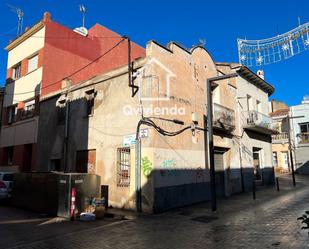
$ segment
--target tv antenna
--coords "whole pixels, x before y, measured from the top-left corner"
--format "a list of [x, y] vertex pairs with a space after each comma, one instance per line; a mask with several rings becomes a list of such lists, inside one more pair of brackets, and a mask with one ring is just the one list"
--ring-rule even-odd
[[85, 6], [81, 4], [80, 6], [79, 4], [79, 9], [82, 14], [82, 27], [85, 27], [85, 14], [86, 10]]
[[23, 32], [22, 28], [23, 24], [23, 20], [24, 12], [20, 8], [13, 6], [9, 4], [6, 5], [10, 8], [10, 10], [16, 14], [18, 18], [17, 34], [18, 38], [22, 33]]
[[199, 38], [199, 45], [204, 47], [206, 43], [206, 39], [204, 38]]

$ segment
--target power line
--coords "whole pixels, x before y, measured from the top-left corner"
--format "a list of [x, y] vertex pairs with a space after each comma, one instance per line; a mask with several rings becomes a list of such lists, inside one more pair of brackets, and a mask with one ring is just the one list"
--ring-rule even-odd
[[[115, 48], [119, 45], [126, 39], [127, 39], [126, 37], [122, 37], [122, 40], [117, 43], [112, 47], [104, 53], [102, 54], [98, 57], [82, 67], [75, 71], [69, 75], [66, 76], [61, 79], [50, 84], [46, 86], [41, 88], [40, 90], [45, 89], [59, 83], [62, 80], [66, 78], [72, 77], [74, 75], [78, 73], [103, 57], [109, 53]], [[35, 92], [33, 91], [26, 91], [28, 92], [13, 93], [9, 93], [5, 92], [5, 95], [21, 95]]]
[[[46, 39], [44, 38], [51, 39], [83, 39], [86, 37], [82, 36], [78, 37], [62, 36], [44, 36], [28, 35], [24, 35], [25, 38], [35, 38]], [[121, 36], [88, 36], [92, 38], [105, 39], [109, 38], [113, 39], [119, 39], [124, 38]], [[0, 36], [5, 37], [11, 37], [16, 38], [16, 35], [11, 34], [7, 34], [3, 33], [4, 34], [0, 34]]]

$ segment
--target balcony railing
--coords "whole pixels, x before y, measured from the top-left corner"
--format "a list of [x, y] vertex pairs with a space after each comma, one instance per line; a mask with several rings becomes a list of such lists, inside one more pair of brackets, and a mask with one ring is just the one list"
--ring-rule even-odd
[[275, 143], [287, 143], [288, 141], [288, 134], [287, 132], [283, 132], [281, 133], [272, 135], [272, 142]]
[[266, 115], [256, 111], [249, 111], [248, 113], [247, 124], [251, 125], [255, 125], [266, 128], [271, 128], [272, 124], [272, 122], [271, 118]]
[[278, 133], [277, 129], [276, 129], [275, 125], [270, 117], [257, 111], [248, 111], [247, 114], [247, 123], [245, 128], [251, 129], [260, 132], [267, 134], [274, 134]]
[[299, 143], [302, 144], [304, 144], [309, 143], [309, 132], [304, 132], [306, 133], [302, 133], [298, 134], [299, 139]]
[[231, 131], [235, 129], [235, 114], [234, 110], [228, 108], [218, 104], [214, 103], [213, 112], [213, 123], [214, 127], [215, 127], [229, 131]]

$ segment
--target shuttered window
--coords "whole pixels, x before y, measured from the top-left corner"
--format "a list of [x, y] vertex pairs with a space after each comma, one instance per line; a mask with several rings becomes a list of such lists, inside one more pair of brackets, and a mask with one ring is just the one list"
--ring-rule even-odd
[[33, 71], [38, 68], [38, 55], [36, 55], [28, 59], [28, 73]]

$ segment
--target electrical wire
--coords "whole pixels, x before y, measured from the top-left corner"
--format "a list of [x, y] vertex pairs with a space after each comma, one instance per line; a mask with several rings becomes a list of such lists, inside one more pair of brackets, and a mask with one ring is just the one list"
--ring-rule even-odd
[[[124, 37], [123, 36], [122, 40], [115, 44], [115, 45], [105, 52], [90, 62], [72, 73], [46, 86], [41, 88], [40, 90], [48, 88], [54, 85], [59, 83], [62, 79], [71, 77], [76, 74], [83, 70], [106, 55], [109, 53], [119, 45], [125, 40], [128, 38]], [[33, 91], [22, 92], [16, 93], [7, 93], [5, 90], [5, 95], [21, 95], [31, 93], [33, 93]]]
[[[27, 35], [23, 35], [24, 38], [31, 38], [48, 39], [85, 39], [85, 37], [84, 36], [76, 37], [78, 36], [73, 37], [67, 36], [45, 36]], [[107, 39], [120, 39], [124, 37], [122, 36], [89, 36], [89, 38]], [[0, 34], [1, 37], [9, 37], [16, 38], [16, 39], [20, 37], [21, 36], [17, 37], [15, 36], [17, 35], [9, 34], [2, 33], [4, 34]], [[12, 30], [8, 31], [9, 32]]]
[[172, 131], [174, 132], [168, 131], [167, 131], [156, 125], [151, 119], [147, 118], [142, 118], [139, 122], [137, 126], [136, 140], [138, 138], [140, 127], [142, 124], [148, 126], [152, 127], [158, 132], [162, 135], [167, 136], [176, 136], [180, 134], [189, 129], [191, 129], [191, 125], [189, 126], [187, 126], [177, 131]]

